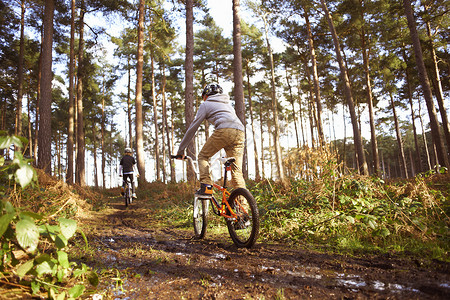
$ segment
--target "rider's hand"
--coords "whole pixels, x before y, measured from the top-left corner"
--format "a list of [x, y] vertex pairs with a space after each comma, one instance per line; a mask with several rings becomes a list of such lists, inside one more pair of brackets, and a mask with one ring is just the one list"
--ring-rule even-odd
[[140, 176], [140, 174], [136, 174], [136, 177], [139, 178]]

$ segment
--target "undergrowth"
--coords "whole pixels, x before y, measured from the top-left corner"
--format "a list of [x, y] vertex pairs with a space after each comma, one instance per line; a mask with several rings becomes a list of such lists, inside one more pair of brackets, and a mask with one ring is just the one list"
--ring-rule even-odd
[[349, 253], [368, 252], [389, 252], [415, 254], [425, 257], [447, 260], [449, 248], [450, 178], [449, 174], [435, 174], [429, 177], [421, 175], [406, 181], [394, 181], [386, 183], [377, 178], [352, 175], [336, 177], [327, 177], [317, 178], [313, 181], [291, 180], [288, 190], [278, 183], [266, 181], [249, 183], [249, 186], [259, 205], [261, 218], [261, 237], [266, 240], [280, 240], [295, 243], [311, 243], [318, 244], [329, 250]]

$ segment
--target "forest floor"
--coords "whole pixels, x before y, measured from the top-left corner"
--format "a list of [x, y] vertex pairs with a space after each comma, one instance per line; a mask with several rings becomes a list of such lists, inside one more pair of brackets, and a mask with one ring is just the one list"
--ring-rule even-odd
[[326, 250], [318, 251], [308, 244], [267, 243], [260, 241], [251, 249], [239, 249], [234, 246], [224, 227], [222, 233], [208, 232], [203, 240], [193, 239], [193, 229], [159, 220], [155, 211], [156, 207], [150, 199], [138, 199], [126, 208], [121, 197], [111, 198], [105, 208], [98, 211], [86, 213], [79, 222], [89, 241], [89, 251], [80, 255], [80, 260], [99, 271], [103, 270], [96, 293], [104, 295], [103, 299], [311, 299], [450, 299], [450, 263], [407, 256], [363, 254], [356, 256], [336, 254]]

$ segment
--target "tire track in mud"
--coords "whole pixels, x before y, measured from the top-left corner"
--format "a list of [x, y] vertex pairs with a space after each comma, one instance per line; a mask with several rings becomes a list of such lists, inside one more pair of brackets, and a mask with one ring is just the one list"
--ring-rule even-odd
[[[122, 289], [112, 282], [103, 283], [99, 289], [107, 298], [122, 299], [264, 299], [333, 299], [337, 298], [356, 299], [450, 299], [450, 269], [448, 263], [433, 261], [425, 262], [386, 255], [363, 257], [351, 257], [321, 253], [309, 250], [304, 247], [278, 243], [268, 244], [259, 242], [253, 249], [238, 249], [233, 245], [229, 236], [219, 236], [207, 235], [204, 240], [192, 239], [193, 231], [172, 227], [159, 227], [157, 220], [148, 220], [152, 215], [145, 206], [145, 201], [138, 200], [126, 209], [123, 204], [112, 203], [111, 208], [93, 214], [82, 222], [87, 228], [91, 247], [96, 249], [95, 254], [88, 264], [96, 268], [116, 268], [124, 275]], [[152, 225], [144, 228], [143, 223]]]

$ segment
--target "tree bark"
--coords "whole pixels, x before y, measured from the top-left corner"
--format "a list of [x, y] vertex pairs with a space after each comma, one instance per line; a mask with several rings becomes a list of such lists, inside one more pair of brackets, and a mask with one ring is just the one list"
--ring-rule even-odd
[[353, 130], [355, 147], [358, 160], [358, 168], [360, 173], [364, 175], [369, 175], [366, 161], [364, 153], [363, 145], [361, 135], [358, 124], [353, 97], [347, 72], [347, 70], [342, 59], [340, 46], [338, 38], [330, 13], [324, 0], [321, 0], [322, 7], [324, 11], [333, 39], [337, 58], [340, 69], [342, 80], [344, 84], [344, 90], [351, 118]]
[[[164, 59], [161, 66], [162, 72], [162, 102], [163, 124], [163, 133], [165, 132], [167, 142], [167, 147], [164, 147], [165, 150], [167, 148], [169, 155], [172, 153], [172, 147], [170, 137], [170, 132], [168, 124], [167, 106], [166, 91], [166, 75], [165, 71], [166, 67]], [[174, 165], [171, 160], [169, 160], [170, 170], [170, 179], [171, 183], [176, 181], [176, 176], [175, 169]]]
[[[193, 53], [194, 55], [194, 41], [193, 24], [194, 20], [193, 11], [193, 0], [186, 0], [186, 47], [185, 70], [185, 114], [186, 130], [194, 119], [194, 88], [193, 84], [194, 68]], [[187, 155], [192, 157], [196, 157], [195, 142], [194, 138], [187, 148]], [[194, 171], [188, 163], [187, 172], [187, 180], [191, 182], [195, 181], [195, 175]]]
[[390, 100], [392, 108], [393, 115], [396, 134], [397, 138], [397, 142], [400, 153], [400, 164], [401, 162], [400, 168], [405, 178], [409, 178], [408, 173], [406, 162], [406, 159], [403, 144], [398, 119], [396, 112], [394, 100], [392, 94], [392, 92], [389, 92]]
[[[450, 151], [450, 132], [449, 124], [446, 109], [444, 103], [443, 95], [442, 86], [440, 78], [439, 70], [436, 53], [433, 41], [433, 38], [431, 34], [431, 28], [429, 20], [426, 24], [427, 26], [427, 32], [430, 42], [430, 46], [431, 56], [433, 63], [433, 76], [434, 80], [432, 80], [436, 97], [443, 126], [444, 134], [446, 139], [447, 147], [447, 152]], [[448, 152], [447, 155], [450, 155], [450, 152]]]
[[278, 112], [278, 102], [276, 97], [275, 82], [275, 70], [272, 51], [268, 36], [268, 26], [266, 18], [266, 15], [262, 15], [265, 27], [265, 32], [267, 47], [269, 55], [270, 64], [271, 70], [271, 92], [272, 104], [274, 127], [273, 135], [274, 141], [275, 155], [277, 170], [277, 174], [278, 178], [282, 183], [284, 185], [288, 184], [286, 183], [283, 167], [281, 148], [280, 143], [280, 134]]
[[319, 144], [320, 146], [324, 146], [325, 141], [324, 140], [324, 135], [322, 121], [322, 109], [320, 91], [318, 74], [317, 67], [317, 63], [314, 45], [313, 38], [310, 25], [308, 13], [305, 6], [304, 16], [306, 23], [307, 32], [309, 49], [310, 57], [312, 65], [312, 71], [314, 87], [315, 100], [317, 112], [317, 118], [316, 122], [318, 134]]
[[44, 36], [42, 46], [42, 55], [41, 70], [42, 74], [41, 81], [41, 98], [40, 103], [39, 134], [38, 141], [39, 145], [38, 152], [38, 167], [44, 170], [47, 174], [51, 174], [51, 137], [52, 139], [51, 130], [51, 114], [52, 92], [52, 54], [53, 30], [54, 0], [46, 0], [45, 5], [44, 18], [43, 22], [44, 26]]
[[75, 53], [74, 49], [75, 35], [75, 0], [71, 0], [71, 20], [70, 43], [69, 66], [69, 114], [68, 127], [67, 150], [67, 163], [66, 182], [69, 184], [73, 184], [74, 164], [74, 75]]
[[[369, 59], [369, 55], [370, 51], [367, 47], [366, 40], [366, 33], [363, 25], [362, 27], [361, 38], [361, 48], [363, 56], [364, 71], [365, 77], [365, 83], [367, 95], [367, 100], [369, 111], [369, 120], [371, 132], [371, 141], [373, 160], [373, 167], [375, 176], [380, 176], [380, 163], [378, 149], [374, 117], [374, 110], [372, 88], [370, 76]], [[364, 14], [361, 9], [361, 20], [365, 21], [364, 20]], [[362, 0], [360, 0], [360, 4], [362, 8]]]
[[21, 0], [21, 9], [20, 32], [20, 38], [18, 68], [18, 86], [17, 103], [16, 118], [15, 135], [22, 136], [22, 111], [23, 89], [24, 73], [23, 69], [24, 63], [24, 37], [25, 17], [25, 13], [26, 9], [24, 0]]
[[102, 98], [102, 102], [101, 131], [101, 149], [102, 153], [101, 160], [102, 183], [102, 188], [105, 189], [106, 187], [106, 182], [105, 169], [106, 161], [105, 150], [106, 152], [105, 145], [105, 128], [106, 124], [105, 111], [105, 82], [103, 82]]
[[[240, 8], [240, 0], [232, 0], [233, 20], [233, 70], [234, 90], [235, 110], [238, 117], [241, 121], [245, 128], [245, 134], [247, 137], [246, 127], [245, 108], [244, 97], [242, 63], [241, 38], [241, 31]], [[242, 166], [245, 178], [248, 178], [247, 157], [247, 151], [244, 151], [243, 167]], [[245, 150], [247, 150], [247, 145], [245, 142]]]
[[140, 176], [139, 179], [140, 184], [145, 182], [145, 157], [143, 139], [143, 121], [142, 98], [143, 68], [143, 55], [144, 33], [145, 0], [140, 0], [139, 3], [138, 28], [138, 39], [137, 56], [136, 79], [136, 104], [135, 102], [136, 110], [136, 142], [137, 150], [136, 148], [137, 158], [137, 165]]
[[76, 169], [76, 183], [82, 186], [86, 186], [85, 161], [85, 142], [84, 127], [83, 104], [83, 84], [84, 74], [83, 70], [84, 56], [84, 24], [85, 4], [84, 0], [81, 1], [79, 28], [79, 41], [78, 64], [78, 70], [77, 75], [78, 79], [77, 94], [77, 146]]
[[131, 99], [131, 69], [129, 61], [131, 60], [128, 56], [128, 61], [127, 65], [128, 69], [128, 74], [127, 93], [127, 115], [128, 119], [129, 139], [129, 147], [133, 149], [134, 143], [133, 144], [132, 125], [132, 119], [131, 104], [132, 106]]
[[300, 148], [299, 136], [298, 131], [297, 121], [295, 108], [294, 101], [291, 84], [290, 83], [290, 75], [289, 77], [287, 62], [285, 65], [286, 78], [286, 82], [288, 87], [289, 93], [289, 103], [291, 104], [292, 110], [292, 116], [294, 124], [295, 132], [296, 136], [297, 148]]
[[245, 127], [245, 114], [244, 95], [243, 86], [242, 63], [241, 41], [240, 6], [240, 0], [233, 0], [233, 71], [235, 108], [237, 115]]
[[437, 153], [437, 158], [439, 163], [448, 168], [450, 167], [448, 154], [445, 150], [443, 141], [439, 129], [439, 124], [437, 119], [436, 110], [433, 101], [430, 85], [423, 58], [421, 45], [417, 30], [413, 12], [410, 0], [403, 0], [403, 4], [406, 16], [408, 21], [408, 25], [414, 50], [418, 72], [422, 88], [428, 111], [430, 122], [430, 126], [434, 145], [435, 145]]
[[153, 106], [154, 128], [155, 132], [154, 139], [154, 149], [155, 153], [156, 171], [155, 169], [156, 175], [156, 180], [161, 182], [161, 163], [160, 159], [159, 138], [158, 118], [157, 103], [156, 90], [154, 66], [154, 58], [153, 43], [152, 38], [153, 34], [151, 30], [149, 35], [151, 47], [150, 55], [151, 59], [151, 74], [152, 98]]
[[251, 120], [251, 124], [253, 141], [254, 148], [255, 170], [255, 180], [260, 180], [261, 178], [260, 170], [259, 165], [259, 158], [257, 146], [256, 142], [256, 138], [254, 120], [253, 113], [252, 94], [252, 90], [250, 80], [250, 76], [249, 63], [247, 60], [246, 64], [247, 82], [248, 99], [249, 107], [249, 111]]

